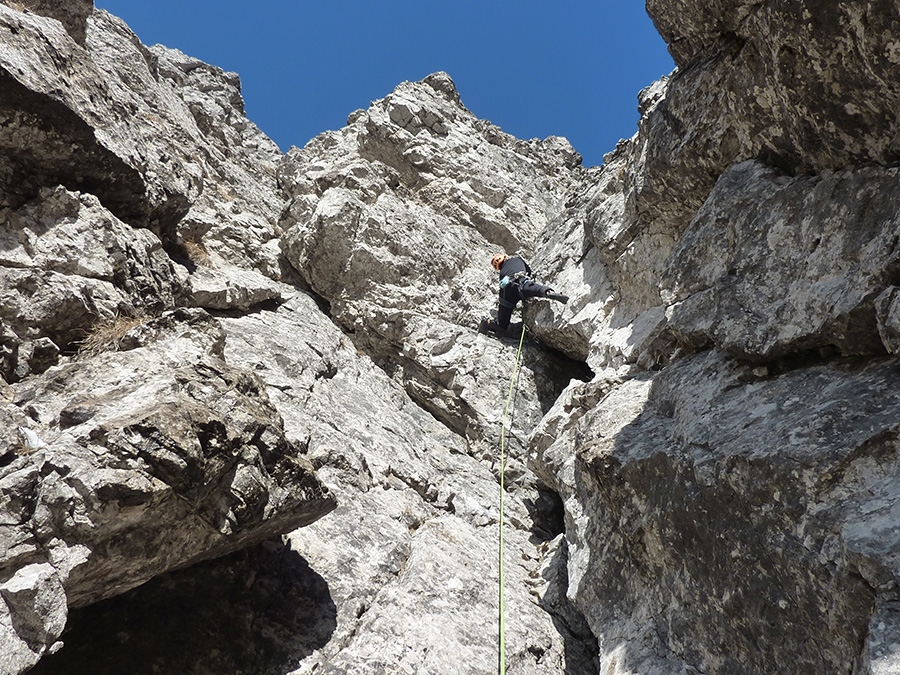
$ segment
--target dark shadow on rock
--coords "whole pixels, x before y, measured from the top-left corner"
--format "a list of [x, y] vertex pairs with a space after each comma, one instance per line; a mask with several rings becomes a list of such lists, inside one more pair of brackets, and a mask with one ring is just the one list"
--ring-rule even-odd
[[551, 540], [565, 531], [565, 512], [562, 500], [556, 492], [548, 488], [538, 486], [537, 495], [534, 499], [526, 498], [524, 504], [532, 521], [532, 543], [536, 545], [542, 542]]
[[325, 580], [308, 566], [307, 560], [277, 539], [183, 570], [163, 575], [125, 594], [70, 613], [62, 650], [41, 660], [30, 673], [34, 675], [101, 675], [177, 673], [195, 675], [282, 675], [296, 669], [298, 662], [326, 644], [336, 627], [336, 608]]
[[564, 389], [574, 380], [588, 382], [593, 379], [594, 373], [585, 362], [573, 359], [558, 351], [540, 342], [529, 334], [529, 348], [523, 348], [522, 364], [534, 373], [542, 414], [546, 414], [555, 403]]
[[[582, 613], [568, 598], [568, 541], [563, 537], [548, 564], [543, 567], [542, 576], [548, 584], [539, 604], [549, 615], [557, 632], [564, 641], [565, 675], [587, 675], [599, 672], [599, 648], [598, 643]], [[565, 532], [564, 504], [558, 493], [546, 487], [538, 487], [538, 497], [524, 501], [533, 523], [531, 542], [535, 545], [551, 541]]]
[[[593, 622], [616, 624], [621, 636], [604, 644], [607, 654], [624, 647], [616, 656], [620, 666], [634, 672], [680, 670], [748, 675], [758, 673], [851, 673], [863, 647], [878, 594], [858, 569], [877, 569], [875, 560], [856, 552], [843, 540], [845, 507], [861, 494], [876, 494], [871, 486], [896, 469], [896, 394], [890, 384], [900, 373], [896, 360], [831, 359], [826, 348], [771, 361], [761, 377], [744, 382], [748, 369], [720, 352], [692, 355], [656, 373], [638, 376], [653, 379], [645, 405], [617, 434], [611, 451], [591, 451], [590, 441], [577, 450], [585, 479], [584, 495], [591, 490], [593, 552], [583, 576], [588, 582], [583, 595], [599, 599], [592, 606]], [[880, 469], [860, 469], [859, 483], [837, 488], [853, 461], [862, 457]], [[620, 619], [634, 614], [651, 617], [630, 636], [623, 636]], [[836, 564], [819, 553], [831, 547], [860, 562]], [[717, 377], [716, 395], [696, 396]], [[712, 403], [692, 406], [693, 399]]]
[[[521, 322], [515, 322], [510, 324], [505, 335], [496, 338], [516, 351], [521, 340], [522, 347], [521, 362], [523, 366], [533, 372], [536, 385], [536, 392], [540, 403], [542, 414], [546, 414], [554, 404], [564, 389], [574, 380], [585, 382], [591, 381], [595, 375], [587, 363], [572, 358], [544, 343], [528, 328]], [[524, 340], [521, 336], [523, 328], [527, 331]]]
[[136, 226], [147, 226], [151, 210], [143, 180], [139, 172], [97, 140], [94, 128], [62, 103], [49, 96], [29, 90], [6, 70], [0, 67], [0, 118], [6, 120], [0, 131], [0, 206], [18, 207], [39, 194], [41, 187], [63, 184], [70, 190], [95, 194], [103, 205], [122, 220]]
[[567, 565], [568, 559], [568, 547], [564, 538], [550, 563], [546, 567], [543, 573], [548, 582], [548, 587], [540, 602], [543, 609], [549, 614], [558, 633], [563, 638], [564, 644], [565, 666], [564, 675], [589, 675], [599, 672], [599, 646], [583, 615], [567, 597], [569, 581]]

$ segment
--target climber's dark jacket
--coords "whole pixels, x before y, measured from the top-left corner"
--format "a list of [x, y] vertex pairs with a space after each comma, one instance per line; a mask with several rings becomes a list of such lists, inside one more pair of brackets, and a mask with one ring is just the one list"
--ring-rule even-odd
[[499, 291], [499, 306], [497, 316], [496, 326], [505, 331], [509, 325], [513, 311], [520, 300], [544, 296], [551, 291], [550, 287], [536, 283], [531, 279], [532, 271], [527, 262], [519, 256], [509, 258], [502, 263], [499, 273], [501, 287]]

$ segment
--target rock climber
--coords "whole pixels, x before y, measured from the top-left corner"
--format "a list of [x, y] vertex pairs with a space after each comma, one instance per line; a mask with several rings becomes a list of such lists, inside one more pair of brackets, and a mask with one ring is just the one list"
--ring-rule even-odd
[[491, 331], [499, 336], [507, 333], [513, 311], [520, 300], [543, 297], [565, 303], [569, 300], [568, 296], [557, 293], [553, 288], [537, 283], [532, 279], [533, 273], [527, 262], [520, 256], [511, 257], [503, 252], [492, 256], [491, 265], [498, 273], [500, 278], [499, 305], [496, 321], [484, 317], [479, 324], [479, 332], [484, 333]]

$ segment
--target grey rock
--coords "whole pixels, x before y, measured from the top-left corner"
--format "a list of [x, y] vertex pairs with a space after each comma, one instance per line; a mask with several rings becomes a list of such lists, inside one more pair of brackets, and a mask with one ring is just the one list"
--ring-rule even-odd
[[74, 40], [84, 46], [87, 20], [94, 8], [93, 0], [73, 0], [63, 3], [56, 0], [25, 0], [21, 2], [5, 2], [4, 4], [13, 6], [18, 5], [37, 14], [44, 15], [59, 20]]
[[57, 570], [49, 563], [27, 565], [16, 570], [12, 577], [0, 585], [0, 642], [4, 646], [0, 656], [0, 667], [6, 673], [20, 672], [25, 667], [33, 666], [62, 632], [66, 623], [67, 611], [66, 596]]
[[[314, 138], [306, 147], [289, 152], [279, 170], [280, 180], [292, 198], [282, 218], [282, 246], [287, 258], [315, 292], [327, 300], [331, 316], [354, 336], [356, 343], [397, 378], [418, 403], [474, 444], [496, 436], [498, 393], [511, 374], [510, 351], [494, 340], [474, 334], [480, 318], [496, 307], [496, 275], [489, 265], [490, 256], [499, 250], [514, 252], [561, 214], [568, 191], [580, 174], [579, 159], [564, 138], [524, 143], [477, 119], [463, 107], [451, 79], [441, 72], [417, 83], [402, 83], [393, 93], [355, 116], [349, 127]], [[568, 383], [565, 365], [544, 354], [526, 357], [521, 390], [524, 430], [536, 423], [540, 399]], [[547, 390], [539, 392], [532, 372], [550, 358], [546, 372], [560, 372], [561, 384], [550, 382]], [[564, 311], [554, 302], [556, 317]]]
[[895, 169], [852, 169], [811, 178], [790, 179], [756, 162], [738, 164], [724, 174], [667, 262], [665, 301], [669, 302], [667, 326], [660, 339], [690, 352], [699, 346], [713, 344], [746, 359], [767, 360], [812, 349], [832, 348], [845, 355], [884, 353], [874, 301], [896, 279], [900, 264], [895, 193], [900, 187]]
[[[173, 50], [144, 47], [124, 23], [100, 9], [90, 14], [83, 48], [69, 37], [57, 22], [0, 5], [0, 69], [2, 73], [4, 130], [0, 140], [5, 156], [0, 168], [1, 204], [17, 207], [38, 193], [41, 187], [62, 184], [71, 190], [92, 193], [119, 218], [132, 225], [150, 227], [176, 256], [184, 240], [198, 241], [208, 233], [207, 247], [235, 262], [260, 266], [266, 274], [278, 275], [274, 228], [281, 203], [275, 180], [275, 163], [281, 156], [279, 149], [245, 118], [238, 77]], [[63, 11], [66, 3], [43, 3]]]
[[[294, 451], [261, 384], [253, 375], [228, 366], [221, 360], [224, 337], [220, 327], [201, 310], [177, 310], [134, 330], [128, 349], [61, 364], [15, 387], [14, 409], [26, 410], [45, 445], [32, 454], [20, 456], [0, 469], [6, 517], [0, 538], [0, 575], [8, 576], [28, 564], [49, 564], [63, 577], [64, 599], [70, 607], [83, 606], [124, 592], [163, 572], [221, 555], [313, 521], [335, 507], [334, 498], [315, 477], [312, 466]], [[47, 647], [57, 636], [47, 632]]]
[[[745, 384], [748, 373], [715, 351], [681, 360], [657, 374], [593, 386], [596, 405], [586, 391], [570, 393], [568, 406], [576, 415], [551, 414], [535, 436], [536, 462], [565, 497], [570, 548], [570, 593], [601, 642], [601, 667], [618, 663], [638, 672], [759, 672], [777, 670], [789, 661], [798, 671], [837, 672], [852, 670], [877, 594], [891, 594], [897, 571], [893, 555], [896, 535], [890, 521], [896, 505], [896, 360], [846, 361], [807, 368]], [[818, 620], [823, 605], [844, 618], [839, 624]]]
[[182, 106], [186, 107], [192, 119], [179, 121], [186, 128], [194, 127], [200, 132], [195, 142], [205, 178], [202, 192], [190, 205], [189, 209], [176, 228], [179, 240], [201, 244], [216, 261], [257, 270], [274, 279], [281, 279], [281, 270], [277, 223], [284, 201], [276, 181], [276, 167], [283, 155], [277, 146], [246, 118], [239, 76], [157, 44], [150, 49], [151, 61], [159, 78], [161, 94], [172, 91], [180, 100], [171, 105], [182, 115]]
[[[86, 189], [99, 197], [112, 211], [125, 220], [146, 223], [153, 208], [133, 159], [117, 155], [113, 145], [103, 132], [97, 133], [93, 127], [103, 118], [106, 125], [129, 124], [127, 120], [137, 109], [128, 110], [125, 100], [115, 104], [111, 86], [85, 48], [74, 42], [57, 21], [28, 13], [18, 12], [0, 5], [0, 31], [3, 35], [0, 65], [2, 71], [4, 134], [2, 138], [4, 161], [2, 166], [4, 205], [17, 206], [36, 194], [41, 187], [63, 184], [74, 190]], [[76, 87], [66, 71], [79, 74]]]
[[[897, 83], [886, 56], [896, 38], [896, 7], [882, 3], [827, 8], [846, 20], [809, 20], [787, 4], [654, 2], [647, 5], [666, 35], [690, 38], [673, 49], [680, 70], [641, 93], [639, 133], [618, 146], [572, 195], [560, 223], [540, 234], [537, 262], [552, 282], [570, 290], [572, 318], [560, 330], [540, 315], [534, 324], [544, 340], [588, 361], [599, 377], [567, 389], [533, 435], [530, 467], [565, 500], [570, 594], [600, 642], [601, 672], [761, 672], [789, 667], [794, 672], [879, 672], [892, 664], [888, 645], [896, 609], [891, 495], [896, 466], [895, 362], [883, 356], [896, 351], [896, 215], [893, 203], [896, 120], [889, 114]], [[789, 79], [789, 60], [771, 62], [794, 48], [798, 53]], [[837, 627], [825, 615], [848, 617]], [[868, 111], [853, 123], [852, 110]]]
[[48, 337], [43, 337], [36, 340], [23, 343], [19, 346], [18, 355], [18, 364], [14, 374], [14, 380], [19, 380], [31, 373], [39, 374], [46, 371], [50, 367], [57, 364], [60, 353], [59, 347]]
[[[80, 44], [57, 21], [73, 15], [58, 2], [42, 16], [0, 5], [0, 190], [2, 194], [0, 344], [0, 590], [4, 668], [42, 672], [491, 672], [497, 664], [499, 485], [503, 481], [508, 665], [514, 673], [887, 672], [896, 667], [898, 350], [896, 5], [878, 0], [857, 4], [650, 1], [647, 6], [679, 64], [676, 72], [640, 91], [638, 132], [588, 170], [564, 138], [521, 141], [471, 114], [447, 73], [408, 83], [286, 157], [245, 118], [238, 77], [163, 46], [145, 48], [122, 22], [97, 9]], [[478, 335], [474, 327], [496, 305], [496, 280], [486, 261], [500, 249], [525, 254], [543, 281], [569, 294], [569, 304], [530, 301], [515, 324], [526, 331], [508, 428], [500, 429], [519, 342]], [[115, 318], [129, 320], [108, 341], [74, 356], [77, 338]], [[198, 649], [179, 654], [165, 645], [189, 634]], [[41, 439], [23, 449], [19, 428]]]
[[868, 634], [859, 665], [859, 671], [871, 673], [875, 675], [890, 675], [900, 670], [900, 636], [898, 623], [899, 613], [895, 602], [879, 600], [870, 621]]
[[254, 270], [223, 264], [213, 267], [199, 266], [190, 277], [191, 296], [194, 304], [205, 309], [218, 310], [234, 309], [245, 310], [269, 301], [281, 301], [285, 293], [293, 293], [293, 287], [275, 281]]
[[[385, 304], [413, 299], [422, 304], [422, 311], [447, 312], [461, 323], [472, 325], [484, 310], [483, 289], [492, 275], [487, 262], [496, 250], [517, 251], [543, 227], [561, 206], [570, 180], [576, 177], [570, 145], [553, 139], [525, 143], [476, 118], [446, 91], [453, 83], [442, 73], [418, 83], [405, 83], [355, 119], [350, 127], [314, 138], [305, 148], [291, 150], [278, 172], [292, 200], [283, 219], [283, 247], [290, 260], [316, 292], [330, 300], [336, 318], [349, 327], [355, 324], [355, 301]], [[447, 134], [437, 134], [424, 125], [403, 127], [394, 120], [397, 110], [410, 108], [418, 115], [440, 117], [450, 126]], [[433, 286], [451, 294], [452, 304], [436, 291], [424, 292]], [[316, 243], [328, 238], [329, 250]], [[432, 87], [436, 79], [442, 88]]]
[[645, 222], [663, 216], [677, 227], [684, 227], [708, 194], [719, 174], [734, 162], [755, 158], [792, 173], [821, 172], [855, 164], [896, 162], [899, 151], [895, 112], [900, 92], [894, 73], [898, 59], [895, 40], [900, 8], [888, 0], [828, 5], [813, 1], [760, 3], [753, 0], [706, 0], [695, 3], [649, 0], [647, 10], [667, 42], [679, 68], [670, 82], [666, 99], [648, 125], [649, 142], [646, 147], [647, 189], [638, 191]]
[[[553, 224], [539, 235], [534, 265], [544, 271], [549, 284], [565, 290], [571, 298], [562, 317], [546, 306], [537, 308], [533, 327], [543, 341], [573, 358], [586, 361], [596, 373], [616, 374], [633, 368], [642, 355], [642, 346], [659, 332], [665, 319], [660, 280], [678, 241], [678, 229], [672, 219], [646, 214], [641, 195], [664, 188], [648, 174], [647, 162], [651, 128], [665, 103], [671, 80], [665, 78], [639, 93], [639, 106], [643, 113], [637, 133], [605, 156], [603, 166], [591, 168], [572, 192]], [[682, 178], [689, 181], [694, 174], [687, 172]]]
[[889, 286], [876, 298], [875, 305], [879, 333], [885, 348], [892, 354], [897, 354], [900, 349], [900, 302], [898, 302], [898, 286]]
[[[11, 275], [43, 270], [106, 290], [103, 304], [74, 331], [125, 308], [136, 322], [104, 346], [73, 359], [64, 348], [56, 366], [22, 371], [2, 414], [13, 425], [33, 427], [47, 445], [27, 456], [12, 455], [3, 477], [9, 481], [4, 570], [46, 560], [64, 576], [65, 602], [73, 613], [103, 603], [128, 603], [131, 589], [170, 570], [183, 569], [315, 520], [335, 506], [311, 469], [342, 499], [338, 517], [290, 534], [292, 545], [327, 582], [334, 605], [309, 629], [326, 638], [310, 654], [294, 652], [299, 669], [393, 668], [399, 657], [410, 667], [480, 673], [497, 659], [496, 636], [484, 619], [496, 612], [498, 460], [495, 449], [502, 397], [512, 373], [511, 346], [476, 334], [477, 319], [494, 305], [495, 281], [486, 261], [499, 248], [519, 249], [557, 215], [580, 170], [578, 155], [564, 139], [521, 142], [465, 111], [450, 77], [440, 74], [409, 84], [354, 118], [353, 128], [320, 137], [282, 163], [279, 175], [291, 201], [282, 222], [273, 166], [281, 154], [244, 118], [237, 77], [163, 47], [144, 48], [121, 22], [98, 10], [90, 19], [84, 49], [53, 33], [53, 41], [82, 79], [67, 83], [54, 63], [36, 58], [31, 71], [12, 78], [40, 118], [68, 120], [75, 132], [56, 127], [46, 134], [95, 151], [90, 167], [57, 161], [56, 146], [36, 144], [9, 168], [9, 210], [22, 224], [8, 266]], [[551, 518], [555, 505], [523, 464], [527, 434], [572, 374], [534, 344], [526, 344], [520, 390], [510, 423], [505, 477], [510, 490], [506, 513], [508, 605], [517, 619], [509, 634], [509, 659], [521, 673], [591, 669], [590, 635], [557, 628], [556, 621], [578, 622], [563, 589], [565, 552]], [[61, 304], [80, 297], [53, 277], [32, 284], [59, 297], [35, 315], [35, 304], [18, 301], [7, 319], [12, 368], [31, 340], [57, 334]], [[79, 235], [82, 248], [97, 253], [76, 264], [69, 255], [34, 257], [32, 250], [52, 249], [56, 240], [32, 237], [34, 209], [51, 204], [68, 204], [64, 222], [110, 223]], [[354, 258], [343, 273], [320, 258], [356, 244], [347, 234], [316, 250], [314, 228], [346, 226], [328, 211], [358, 204], [371, 205], [371, 248]], [[23, 61], [29, 43], [55, 28], [38, 17], [10, 13], [6, 63]], [[145, 240], [151, 265], [133, 267], [118, 281], [103, 264], [120, 240]], [[287, 291], [276, 232], [296, 268], [324, 301]], [[82, 648], [68, 643], [44, 667], [77, 672], [69, 659]], [[420, 268], [417, 241], [445, 252], [433, 269]], [[200, 311], [168, 310], [188, 302], [229, 313], [219, 324]], [[149, 293], [131, 293], [140, 275], [158, 281]], [[437, 223], [456, 233], [451, 246], [431, 228]], [[93, 177], [88, 190], [70, 180], [79, 171]], [[325, 304], [353, 341], [319, 310]], [[141, 259], [140, 248], [121, 257], [128, 266]], [[409, 636], [410, 653], [395, 638], [401, 630]], [[366, 348], [395, 379], [357, 350]], [[194, 666], [176, 658], [167, 667], [184, 670]], [[361, 291], [357, 302], [344, 302], [347, 291]], [[321, 213], [311, 228], [305, 208]], [[466, 609], [448, 622], [448, 613], [463, 603]], [[208, 666], [246, 662], [237, 656]], [[460, 650], [472, 656], [460, 671]], [[52, 196], [40, 189], [62, 183]]]
[[[498, 492], [495, 457], [472, 457], [464, 435], [454, 433], [414, 404], [404, 390], [366, 357], [360, 358], [350, 340], [318, 312], [311, 298], [299, 294], [273, 312], [265, 309], [251, 316], [222, 320], [228, 335], [226, 359], [256, 372], [267, 384], [271, 398], [284, 416], [286, 434], [302, 447], [326, 484], [341, 498], [335, 513], [289, 535], [291, 544], [328, 583], [337, 616], [329, 643], [299, 660], [295, 672], [394, 672], [398, 661], [406, 668], [475, 673], [489, 670], [498, 658], [493, 620], [496, 615]], [[563, 612], [556, 578], [544, 579], [539, 572], [547, 558], [560, 559], [559, 542], [549, 549], [531, 532], [539, 518], [531, 514], [540, 495], [527, 482], [508, 496], [506, 520], [508, 597], [510, 618], [509, 659], [519, 663], [515, 672], [557, 672], [567, 665], [577, 671], [592, 659], [579, 638], [563, 636], [554, 626], [553, 612]], [[548, 595], [547, 608], [537, 607], [532, 598]]]
[[53, 189], [44, 189], [38, 198], [19, 209], [7, 211], [5, 224], [0, 233], [0, 276], [3, 280], [0, 318], [6, 327], [10, 352], [4, 374], [9, 380], [18, 380], [33, 372], [44, 372], [61, 351], [72, 352], [99, 322], [117, 317], [157, 312], [174, 307], [185, 298], [184, 274], [180, 272], [165, 253], [158, 237], [148, 230], [127, 225], [106, 210], [93, 195], [70, 192], [60, 186]]

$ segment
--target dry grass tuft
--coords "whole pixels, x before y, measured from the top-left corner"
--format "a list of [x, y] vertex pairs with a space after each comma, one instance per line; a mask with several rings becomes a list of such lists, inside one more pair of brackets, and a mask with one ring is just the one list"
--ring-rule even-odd
[[188, 258], [194, 265], [201, 266], [209, 266], [210, 258], [208, 251], [201, 242], [192, 240], [183, 240], [183, 246]]
[[147, 322], [149, 318], [144, 315], [132, 316], [118, 316], [98, 322], [85, 337], [78, 350], [78, 355], [92, 356], [107, 351], [117, 351], [123, 338], [130, 330]]

